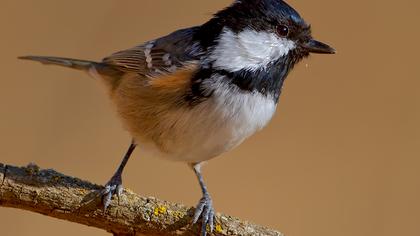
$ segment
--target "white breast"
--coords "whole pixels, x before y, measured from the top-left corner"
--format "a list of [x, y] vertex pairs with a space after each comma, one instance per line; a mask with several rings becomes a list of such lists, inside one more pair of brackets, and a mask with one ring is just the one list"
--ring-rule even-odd
[[257, 92], [251, 92], [239, 90], [236, 86], [228, 88], [227, 86], [223, 86], [222, 88], [218, 89], [214, 92], [214, 98], [217, 108], [215, 109], [221, 113], [221, 122], [225, 124], [221, 130], [219, 130], [221, 137], [214, 138], [214, 142], [219, 142], [216, 140], [223, 140], [224, 137], [228, 137], [229, 141], [225, 139], [226, 143], [226, 151], [235, 147], [241, 143], [247, 138], [267, 125], [267, 124], [271, 119], [276, 109], [276, 105], [273, 98], [261, 94]]
[[[254, 93], [243, 91], [233, 85], [229, 85], [219, 82], [211, 81], [208, 86], [217, 86], [214, 90], [212, 97], [198, 105], [192, 109], [179, 110], [166, 114], [165, 121], [172, 124], [169, 129], [162, 132], [172, 132], [162, 136], [165, 137], [164, 144], [166, 151], [162, 152], [148, 142], [141, 143], [148, 151], [152, 151], [152, 155], [157, 155], [172, 160], [188, 162], [199, 162], [208, 160], [230, 150], [240, 144], [247, 138], [265, 126], [271, 119], [276, 109], [276, 104], [272, 98], [256, 92]], [[217, 80], [222, 78], [214, 78]]]

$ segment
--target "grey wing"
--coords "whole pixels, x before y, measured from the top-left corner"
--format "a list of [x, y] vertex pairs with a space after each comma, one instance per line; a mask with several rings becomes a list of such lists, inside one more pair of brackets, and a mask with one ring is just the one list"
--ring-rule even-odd
[[144, 44], [125, 50], [115, 53], [110, 56], [103, 59], [103, 63], [111, 65], [124, 72], [133, 72], [145, 76], [152, 76], [157, 73], [170, 73], [189, 64], [197, 64], [203, 53], [198, 42], [193, 41], [193, 35], [197, 28], [197, 27], [190, 28], [179, 30], [161, 38], [147, 42]]

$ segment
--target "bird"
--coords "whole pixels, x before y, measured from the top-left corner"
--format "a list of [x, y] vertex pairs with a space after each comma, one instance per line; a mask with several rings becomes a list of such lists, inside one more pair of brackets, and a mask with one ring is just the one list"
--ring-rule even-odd
[[286, 77], [296, 64], [313, 53], [322, 54], [335, 54], [335, 48], [314, 39], [311, 32], [311, 27], [292, 6], [281, 0], [237, 0], [216, 13], [206, 22], [200, 25], [177, 30], [167, 35], [112, 54], [98, 62], [58, 57], [40, 56], [24, 56], [19, 59], [33, 60], [46, 64], [62, 66], [84, 71], [103, 83], [125, 128], [132, 135], [132, 141], [117, 170], [104, 187], [101, 193], [104, 210], [108, 208], [113, 196], [123, 195], [122, 180], [123, 170], [137, 146], [146, 154], [174, 161], [180, 161], [191, 166], [197, 177], [202, 193], [202, 197], [195, 208], [192, 223], [198, 225], [201, 221], [200, 235], [205, 236], [214, 230], [215, 212], [212, 199], [204, 180], [201, 169], [202, 164], [238, 146], [245, 140], [267, 125], [275, 113]]

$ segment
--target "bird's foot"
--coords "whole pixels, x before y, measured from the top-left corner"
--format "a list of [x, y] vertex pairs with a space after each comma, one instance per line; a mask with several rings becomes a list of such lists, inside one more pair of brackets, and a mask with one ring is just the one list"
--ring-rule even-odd
[[214, 228], [214, 222], [215, 212], [213, 206], [212, 200], [209, 194], [205, 194], [201, 199], [196, 208], [195, 211], [193, 219], [193, 224], [195, 224], [198, 222], [200, 218], [202, 219], [201, 236], [206, 236], [207, 234], [207, 226], [209, 226], [210, 232], [213, 232]]
[[122, 179], [121, 174], [115, 174], [107, 183], [101, 193], [103, 208], [104, 206], [104, 211], [106, 211], [110, 204], [112, 199], [112, 196], [117, 195], [118, 199], [121, 195], [123, 190], [122, 183]]

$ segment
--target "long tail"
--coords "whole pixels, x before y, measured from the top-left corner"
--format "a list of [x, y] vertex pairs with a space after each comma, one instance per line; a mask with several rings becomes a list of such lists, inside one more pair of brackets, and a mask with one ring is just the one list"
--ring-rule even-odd
[[68, 58], [55, 57], [43, 56], [22, 56], [24, 57], [19, 57], [19, 59], [37, 61], [47, 65], [56, 65], [81, 70], [88, 71], [92, 68], [98, 66], [100, 63], [95, 62], [91, 61], [74, 59]]
[[40, 56], [23, 56], [18, 59], [37, 61], [47, 65], [56, 65], [71, 68], [88, 72], [92, 76], [96, 78], [100, 77], [105, 83], [109, 85], [111, 90], [114, 90], [118, 85], [121, 78], [124, 73], [111, 65], [98, 62], [83, 60], [67, 58], [58, 57]]

